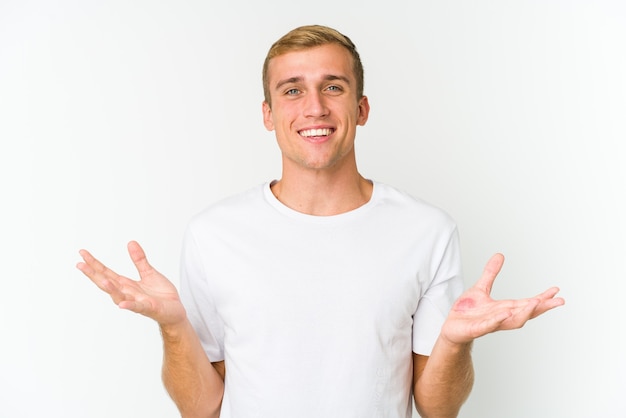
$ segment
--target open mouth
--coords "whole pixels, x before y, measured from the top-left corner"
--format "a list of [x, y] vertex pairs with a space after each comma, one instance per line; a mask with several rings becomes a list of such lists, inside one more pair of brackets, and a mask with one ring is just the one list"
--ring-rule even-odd
[[319, 129], [308, 129], [299, 131], [299, 134], [304, 137], [307, 138], [326, 137], [330, 135], [334, 132], [334, 129], [330, 128], [321, 128]]

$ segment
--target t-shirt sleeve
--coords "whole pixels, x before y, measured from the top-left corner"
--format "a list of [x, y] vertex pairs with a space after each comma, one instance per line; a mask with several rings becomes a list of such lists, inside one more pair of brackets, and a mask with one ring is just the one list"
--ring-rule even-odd
[[420, 300], [413, 319], [413, 351], [418, 354], [430, 355], [440, 332], [442, 326], [453, 304], [463, 291], [464, 286], [462, 275], [460, 245], [457, 228], [455, 228], [447, 241], [442, 242], [441, 249], [434, 248], [431, 264], [431, 281]]
[[205, 263], [192, 232], [189, 228], [184, 237], [181, 259], [181, 267], [180, 296], [188, 317], [199, 338], [203, 348], [211, 362], [224, 360], [224, 325], [217, 311], [211, 295], [203, 263]]

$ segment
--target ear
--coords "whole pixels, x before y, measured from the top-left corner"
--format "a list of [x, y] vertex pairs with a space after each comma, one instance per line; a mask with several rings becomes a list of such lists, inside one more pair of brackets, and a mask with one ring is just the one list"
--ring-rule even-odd
[[269, 103], [268, 104], [265, 100], [262, 104], [263, 122], [265, 127], [268, 131], [272, 131], [274, 130], [274, 126], [271, 107]]
[[360, 100], [359, 102], [358, 109], [359, 112], [357, 120], [357, 125], [362, 126], [367, 122], [369, 114], [370, 108], [367, 96], [363, 96]]

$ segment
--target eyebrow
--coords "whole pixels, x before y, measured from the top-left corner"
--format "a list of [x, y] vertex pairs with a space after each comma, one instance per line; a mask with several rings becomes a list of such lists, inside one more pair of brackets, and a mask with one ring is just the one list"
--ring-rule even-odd
[[[278, 81], [275, 87], [276, 90], [280, 89], [283, 85], [294, 83], [298, 83], [303, 81], [303, 77], [299, 76], [295, 76], [297, 77], [292, 77]], [[351, 85], [349, 78], [345, 76], [335, 75], [330, 74], [323, 77], [323, 81], [332, 81], [339, 80], [344, 82], [348, 85]]]

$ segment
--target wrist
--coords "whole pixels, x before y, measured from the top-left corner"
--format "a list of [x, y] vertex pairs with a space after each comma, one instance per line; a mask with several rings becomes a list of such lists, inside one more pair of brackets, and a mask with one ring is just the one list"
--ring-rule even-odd
[[164, 341], [172, 342], [181, 340], [185, 335], [189, 333], [192, 329], [191, 325], [186, 317], [181, 320], [176, 322], [159, 323], [159, 329], [162, 337]]
[[452, 340], [447, 337], [443, 334], [440, 334], [438, 340], [437, 338], [436, 346], [441, 346], [441, 349], [445, 350], [446, 352], [455, 353], [471, 352], [473, 344], [473, 340], [465, 341], [460, 341]]

